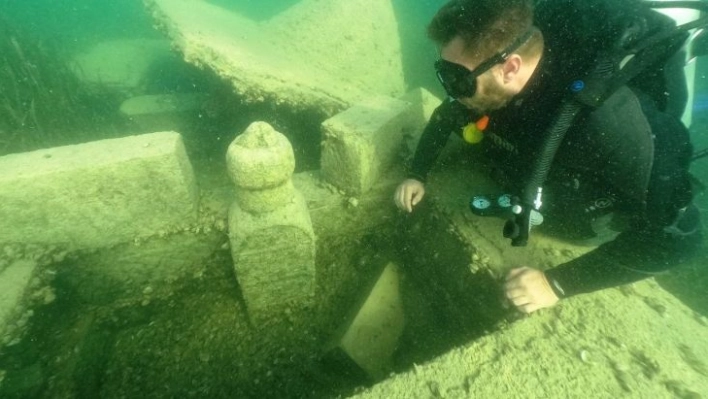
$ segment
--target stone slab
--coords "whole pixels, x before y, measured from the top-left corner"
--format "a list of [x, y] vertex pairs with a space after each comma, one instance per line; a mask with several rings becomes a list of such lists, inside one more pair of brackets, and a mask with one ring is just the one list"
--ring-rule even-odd
[[146, 95], [132, 97], [124, 101], [120, 107], [121, 114], [142, 128], [143, 132], [150, 132], [170, 130], [179, 131], [187, 131], [190, 125], [190, 121], [198, 117], [208, 102], [208, 95], [200, 93], [174, 93], [170, 94]]
[[409, 91], [398, 99], [414, 104], [417, 118], [419, 118], [418, 122], [423, 126], [429, 121], [436, 108], [441, 104], [442, 100], [426, 89], [422, 87], [419, 87]]
[[403, 306], [399, 290], [399, 273], [398, 266], [393, 263], [385, 265], [372, 288], [366, 294], [367, 296], [352, 318], [348, 321], [348, 325], [337, 345], [372, 378], [379, 379], [385, 376], [391, 367], [391, 359], [403, 330], [404, 324]]
[[54, 148], [0, 157], [0, 218], [3, 222], [0, 228], [0, 243], [16, 242], [63, 245], [73, 249], [102, 247], [133, 240], [138, 237], [154, 235], [158, 230], [187, 225], [196, 221], [198, 200], [194, 175], [180, 135], [174, 132], [161, 132]]
[[[267, 21], [258, 22], [202, 0], [146, 0], [145, 4], [157, 23], [183, 54], [187, 62], [210, 69], [231, 84], [235, 91], [247, 102], [273, 101], [277, 104], [286, 104], [297, 109], [314, 108], [331, 115], [351, 104], [374, 94], [400, 96], [405, 90], [398, 26], [391, 1], [369, 0], [303, 0]], [[351, 19], [352, 14], [365, 23], [341, 23]]]
[[130, 40], [115, 40], [100, 42], [75, 56], [72, 63], [74, 71], [78, 78], [86, 83], [99, 86], [105, 86], [129, 92], [139, 91], [140, 86], [144, 84], [151, 67], [158, 62], [171, 59], [177, 59], [176, 54], [171, 51], [169, 41], [165, 40], [143, 39], [134, 39]]
[[133, 97], [123, 102], [120, 107], [121, 113], [129, 118], [140, 116], [158, 114], [171, 114], [198, 110], [203, 107], [205, 103], [208, 99], [208, 95], [199, 93], [191, 93], [187, 94], [181, 93], [174, 93], [172, 94], [144, 95]]
[[[704, 360], [708, 355], [708, 328], [694, 312], [649, 279], [622, 289], [611, 289], [570, 298], [553, 309], [545, 309], [474, 341], [465, 342], [439, 356], [420, 363], [403, 372], [352, 396], [361, 399], [420, 397], [420, 392], [434, 392], [436, 396], [458, 398], [640, 398], [698, 398], [708, 390]], [[664, 316], [660, 315], [649, 303], [664, 305]]]
[[412, 154], [414, 152], [421, 135], [427, 123], [435, 110], [441, 103], [440, 99], [425, 88], [420, 87], [407, 92], [403, 97], [402, 95], [399, 99], [413, 104], [415, 116], [419, 125], [419, 129], [417, 131], [413, 131], [409, 137], [406, 137], [408, 146]]
[[376, 96], [358, 104], [327, 120], [322, 124], [325, 137], [322, 146], [321, 167], [323, 176], [326, 181], [351, 194], [360, 194], [368, 191], [395, 161], [402, 148], [405, 136], [414, 133], [423, 122], [411, 103], [383, 96]]
[[10, 336], [15, 333], [17, 328], [14, 324], [17, 319], [20, 319], [25, 310], [23, 306], [23, 300], [29, 288], [31, 280], [37, 267], [37, 263], [29, 260], [19, 260], [14, 262], [6, 268], [0, 274], [0, 346], [6, 343], [14, 337]]

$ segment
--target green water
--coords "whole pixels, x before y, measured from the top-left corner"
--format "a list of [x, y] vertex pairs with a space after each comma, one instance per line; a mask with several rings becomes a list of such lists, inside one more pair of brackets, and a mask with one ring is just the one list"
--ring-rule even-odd
[[298, 0], [271, 0], [261, 1], [251, 0], [241, 1], [219, 0], [212, 0], [209, 2], [229, 10], [234, 11], [251, 19], [257, 21], [266, 20], [286, 10], [290, 7], [298, 3]]
[[[318, 247], [318, 265], [328, 270], [347, 263], [345, 285], [322, 288], [331, 304], [279, 314], [279, 323], [254, 328], [248, 320], [228, 249], [223, 247], [227, 235], [215, 231], [205, 235], [211, 254], [189, 275], [172, 284], [170, 292], [127, 294], [121, 290], [126, 281], [115, 282], [90, 267], [93, 261], [107, 268], [115, 266], [92, 253], [80, 253], [43, 265], [55, 299], [37, 302], [23, 338], [0, 350], [0, 398], [121, 397], [199, 397], [210, 398], [253, 397], [334, 397], [351, 394], [373, 382], [344, 358], [319, 353], [339, 327], [342, 317], [357, 301], [357, 289], [367, 283], [377, 266], [407, 243], [392, 239], [398, 225], [386, 219], [378, 229], [358, 233], [355, 245], [341, 237], [329, 238], [327, 249]], [[139, 40], [166, 41], [165, 33], [154, 28], [154, 22], [139, 0], [0, 0], [0, 20], [25, 50], [23, 56], [32, 60], [14, 59], [22, 68], [35, 68], [34, 60], [44, 60], [36, 69], [53, 76], [41, 82], [42, 93], [26, 81], [15, 81], [18, 94], [11, 96], [31, 116], [29, 105], [41, 107], [39, 114], [17, 123], [0, 119], [0, 155], [144, 133], [144, 129], [117, 112], [124, 101], [133, 96], [161, 94], [209, 93], [210, 103], [183, 123], [183, 136], [200, 184], [219, 202], [231, 195], [223, 158], [230, 140], [255, 120], [265, 120], [287, 134], [294, 147], [298, 171], [316, 171], [319, 165], [320, 145], [319, 127], [323, 118], [317, 111], [284, 109], [272, 104], [249, 105], [233, 94], [232, 88], [208, 69], [185, 62], [180, 53], [168, 52], [149, 67], [143, 79], [128, 91], [106, 86], [85, 87], [72, 71], [76, 56], [104, 42]], [[441, 97], [442, 92], [432, 71], [437, 49], [425, 38], [425, 25], [443, 1], [391, 0], [401, 42], [403, 69], [407, 88], [424, 87]], [[478, 312], [477, 319], [459, 324], [436, 315], [435, 301], [448, 299], [434, 292], [420, 300], [434, 322], [424, 326], [434, 337], [405, 337], [411, 351], [401, 356], [398, 371], [404, 370], [414, 362], [428, 361], [468, 339], [478, 337], [508, 315], [493, 305]], [[658, 283], [699, 314], [708, 315], [708, 273], [694, 265], [689, 269], [658, 277]], [[255, 21], [264, 22], [296, 5], [298, 0], [202, 0]], [[696, 76], [692, 137], [697, 150], [708, 148], [708, 60], [700, 59]], [[708, 157], [693, 164], [694, 174], [708, 185]], [[430, 239], [424, 232], [421, 247], [430, 246], [447, 231], [441, 226]], [[496, 291], [477, 286], [478, 298], [496, 300]], [[698, 193], [696, 203], [704, 210], [708, 210], [708, 194]], [[130, 262], [130, 244], [115, 251], [127, 253], [121, 261]], [[414, 348], [424, 338], [435, 343], [428, 348]], [[155, 253], [167, 250], [153, 242], [146, 244]], [[368, 24], [354, 16], [342, 24]], [[13, 88], [0, 86], [0, 95], [11, 93]], [[290, 337], [292, 330], [308, 332], [302, 336]], [[80, 280], [72, 274], [76, 269], [86, 274]], [[9, 60], [0, 53], [0, 63]]]

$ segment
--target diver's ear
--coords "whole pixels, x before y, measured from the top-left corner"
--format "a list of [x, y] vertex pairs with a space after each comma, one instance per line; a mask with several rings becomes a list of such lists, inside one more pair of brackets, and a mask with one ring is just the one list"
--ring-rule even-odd
[[506, 83], [513, 81], [516, 76], [519, 72], [521, 68], [522, 63], [522, 59], [520, 55], [516, 54], [511, 54], [505, 62], [501, 66], [503, 82]]

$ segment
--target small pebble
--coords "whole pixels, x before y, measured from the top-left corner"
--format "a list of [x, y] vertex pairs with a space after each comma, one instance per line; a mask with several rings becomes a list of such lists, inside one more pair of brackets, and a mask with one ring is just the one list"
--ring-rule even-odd
[[16, 249], [11, 246], [7, 245], [9, 246], [5, 246], [3, 250], [6, 256], [6, 257], [11, 259], [14, 258], [17, 253]]
[[53, 262], [56, 263], [62, 262], [66, 257], [68, 254], [68, 252], [66, 251], [62, 251], [53, 255]]
[[579, 356], [581, 360], [585, 363], [592, 363], [592, 361], [590, 355], [588, 351], [583, 349], [583, 350], [580, 351]]
[[226, 222], [223, 220], [217, 220], [214, 224], [214, 228], [219, 231], [223, 233], [226, 229]]
[[56, 300], [56, 295], [54, 291], [55, 290], [49, 289], [45, 291], [43, 298], [43, 304], [46, 305], [52, 303]]

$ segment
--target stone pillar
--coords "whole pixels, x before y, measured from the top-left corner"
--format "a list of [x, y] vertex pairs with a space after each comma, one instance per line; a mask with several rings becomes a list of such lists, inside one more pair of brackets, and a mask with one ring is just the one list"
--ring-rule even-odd
[[231, 143], [227, 152], [227, 167], [232, 180], [236, 186], [236, 198], [229, 211], [229, 236], [236, 274], [251, 318], [255, 320], [266, 318], [271, 313], [287, 306], [309, 303], [314, 293], [315, 283], [315, 239], [308, 209], [304, 197], [293, 187], [292, 178], [295, 163], [293, 151], [289, 140], [265, 122], [255, 122]]

